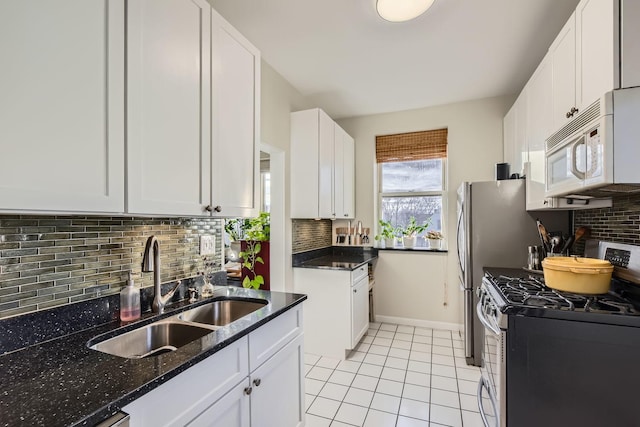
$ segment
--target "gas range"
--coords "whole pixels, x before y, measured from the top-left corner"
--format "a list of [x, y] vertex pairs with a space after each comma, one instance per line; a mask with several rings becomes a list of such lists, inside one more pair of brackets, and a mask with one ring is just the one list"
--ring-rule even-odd
[[[612, 279], [611, 289], [607, 294], [591, 295], [554, 290], [545, 286], [543, 276], [518, 269], [486, 268], [482, 286], [479, 291], [480, 295], [487, 294], [486, 300], [490, 300], [489, 305], [495, 306], [495, 314], [489, 309], [487, 313], [499, 318], [499, 314], [518, 315], [598, 322], [640, 327], [640, 285], [618, 278]], [[615, 274], [620, 277], [631, 278], [635, 276], [635, 264], [630, 265], [631, 254], [636, 255], [637, 247], [629, 247], [624, 257], [620, 257], [621, 245], [616, 244], [615, 259], [626, 259], [626, 267], [619, 265], [615, 271], [622, 270], [622, 275]], [[600, 241], [597, 245], [602, 246], [601, 258], [608, 259], [607, 253], [611, 256], [610, 243]], [[592, 257], [596, 257], [597, 253], [591, 253]], [[502, 319], [495, 319], [500, 324]]]
[[[519, 269], [487, 268], [478, 293], [479, 298], [476, 313], [484, 329], [481, 375], [478, 388], [479, 407], [485, 426], [506, 427], [527, 427], [577, 425], [585, 427], [600, 427], [606, 425], [637, 425], [636, 403], [637, 385], [640, 381], [640, 371], [634, 369], [640, 359], [640, 286], [637, 281], [640, 257], [640, 248], [597, 241], [597, 253], [585, 255], [592, 258], [609, 259], [617, 268], [609, 293], [598, 295], [586, 295], [554, 290], [545, 286], [543, 276]], [[608, 391], [612, 384], [617, 385], [615, 394]], [[607, 375], [589, 375], [589, 373], [604, 371]]]

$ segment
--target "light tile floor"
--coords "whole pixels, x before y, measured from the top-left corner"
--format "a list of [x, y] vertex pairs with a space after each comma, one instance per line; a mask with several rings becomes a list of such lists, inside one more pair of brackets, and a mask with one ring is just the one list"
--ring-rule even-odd
[[357, 347], [345, 361], [309, 354], [305, 354], [306, 427], [362, 426], [367, 427], [424, 427], [428, 426], [483, 427], [476, 403], [476, 390], [480, 372], [478, 368], [465, 365], [462, 340], [457, 332], [383, 323], [371, 323], [370, 328]]

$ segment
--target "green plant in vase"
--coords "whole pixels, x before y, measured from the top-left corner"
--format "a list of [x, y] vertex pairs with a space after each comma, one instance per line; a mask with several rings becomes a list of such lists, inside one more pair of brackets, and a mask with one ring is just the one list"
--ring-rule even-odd
[[405, 248], [413, 248], [415, 245], [417, 236], [428, 228], [430, 224], [430, 218], [422, 224], [418, 224], [414, 216], [411, 216], [409, 222], [408, 226], [401, 228], [401, 232], [403, 237], [403, 244]]
[[385, 243], [385, 248], [394, 248], [394, 243], [399, 231], [398, 228], [394, 227], [390, 222], [381, 219], [379, 222], [380, 229], [380, 233], [375, 236], [375, 240], [383, 240]]
[[427, 238], [429, 242], [429, 247], [432, 249], [441, 249], [441, 243], [444, 238], [443, 234], [441, 232], [431, 230], [433, 231], [428, 231], [425, 236], [425, 238]]

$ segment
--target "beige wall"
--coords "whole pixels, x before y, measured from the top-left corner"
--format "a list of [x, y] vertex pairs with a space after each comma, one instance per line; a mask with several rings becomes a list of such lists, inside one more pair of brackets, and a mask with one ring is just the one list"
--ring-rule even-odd
[[[272, 283], [272, 289], [280, 291], [293, 291], [293, 284], [291, 262], [291, 254], [292, 242], [290, 210], [289, 171], [290, 123], [290, 112], [311, 107], [306, 106], [303, 96], [266, 62], [262, 60], [261, 70], [261, 142], [276, 148], [284, 153], [284, 219], [281, 223], [281, 227], [274, 227], [272, 223], [272, 239], [279, 239], [283, 240], [282, 249], [284, 266], [279, 266], [284, 272], [284, 283]], [[272, 169], [277, 162], [272, 162]], [[272, 258], [272, 263], [278, 261]], [[278, 234], [278, 228], [282, 230]]]
[[412, 319], [419, 324], [455, 325], [463, 323], [457, 277], [457, 261], [455, 235], [456, 203], [456, 190], [463, 181], [494, 180], [495, 163], [501, 162], [503, 157], [502, 132], [502, 119], [514, 99], [512, 95], [407, 111], [345, 119], [337, 121], [356, 141], [356, 216], [365, 226], [374, 225], [377, 221], [377, 178], [375, 162], [375, 136], [389, 134], [418, 131], [448, 127], [448, 175], [445, 201], [447, 212], [444, 232], [446, 236], [449, 251], [446, 255], [434, 253], [415, 253], [382, 251], [376, 267], [375, 315], [395, 318]]

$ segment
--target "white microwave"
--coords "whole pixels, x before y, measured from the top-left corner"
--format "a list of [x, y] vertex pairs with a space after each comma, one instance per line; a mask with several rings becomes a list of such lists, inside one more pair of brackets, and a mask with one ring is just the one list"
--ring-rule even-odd
[[610, 91], [546, 140], [545, 158], [546, 162], [546, 197], [569, 196], [581, 196], [608, 197], [621, 192], [640, 192], [640, 87]]

